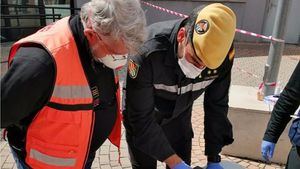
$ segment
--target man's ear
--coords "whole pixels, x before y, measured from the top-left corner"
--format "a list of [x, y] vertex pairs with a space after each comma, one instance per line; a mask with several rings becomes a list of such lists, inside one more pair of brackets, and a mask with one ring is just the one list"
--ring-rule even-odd
[[90, 45], [92, 45], [96, 43], [98, 42], [96, 41], [99, 41], [100, 36], [98, 39], [98, 36], [96, 36], [94, 31], [91, 29], [87, 28], [85, 29], [84, 30], [84, 34], [87, 39], [88, 40]]
[[186, 33], [186, 31], [185, 27], [181, 27], [178, 32], [177, 35], [177, 42], [183, 43], [182, 42], [184, 41]]

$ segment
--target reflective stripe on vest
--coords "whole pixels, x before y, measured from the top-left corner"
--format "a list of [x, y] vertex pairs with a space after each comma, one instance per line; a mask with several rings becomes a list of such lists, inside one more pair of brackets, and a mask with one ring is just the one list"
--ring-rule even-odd
[[56, 85], [54, 88], [53, 94], [52, 95], [53, 97], [64, 98], [83, 98], [90, 98], [92, 97], [91, 92], [91, 90], [89, 86], [68, 86]]
[[206, 81], [204, 81], [192, 84], [187, 85], [180, 88], [178, 88], [178, 85], [174, 85], [170, 86], [162, 84], [154, 84], [155, 89], [168, 91], [169, 92], [180, 94], [184, 94], [190, 91], [197, 91], [203, 89], [209, 85], [211, 84], [214, 79]]
[[76, 162], [76, 159], [74, 158], [63, 158], [50, 156], [39, 151], [35, 149], [31, 149], [30, 152], [30, 157], [36, 160], [44, 163], [47, 164], [56, 166], [69, 167], [75, 166]]

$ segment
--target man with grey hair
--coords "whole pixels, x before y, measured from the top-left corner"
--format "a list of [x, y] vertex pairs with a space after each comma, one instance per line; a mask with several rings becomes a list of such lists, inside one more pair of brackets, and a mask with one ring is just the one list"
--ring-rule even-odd
[[107, 138], [116, 146], [120, 146], [121, 119], [120, 115], [118, 81], [113, 71], [126, 64], [128, 53], [135, 54], [145, 38], [145, 16], [138, 0], [92, 0], [82, 6], [80, 15], [67, 17], [43, 28], [34, 34], [20, 40], [12, 46], [9, 56], [9, 63], [10, 67], [2, 79], [1, 84], [2, 121], [1, 126], [6, 128], [7, 138], [18, 168], [50, 169], [61, 168], [90, 168], [94, 159], [96, 150], [100, 147]]

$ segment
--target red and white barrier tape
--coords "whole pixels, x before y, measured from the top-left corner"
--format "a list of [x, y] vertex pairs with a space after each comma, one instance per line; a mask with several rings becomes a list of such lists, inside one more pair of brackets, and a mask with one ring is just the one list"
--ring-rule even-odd
[[282, 42], [282, 43], [286, 42], [284, 40], [275, 38], [271, 36], [267, 36], [258, 34], [252, 32], [244, 31], [246, 30], [236, 29], [236, 33], [237, 32], [248, 35], [256, 37], [265, 39], [273, 41]]
[[[255, 33], [239, 29], [236, 29], [236, 32], [243, 34], [252, 36], [265, 39], [278, 42], [284, 43], [285, 41], [281, 39], [273, 38], [275, 37], [262, 35]], [[177, 16], [185, 18], [189, 17], [187, 16], [189, 15], [182, 14], [178, 12], [174, 11], [158, 6], [152, 4], [144, 1], [140, 1], [144, 4], [152, 7], [161, 11], [163, 11], [171, 14]]]
[[158, 9], [158, 10], [166, 12], [171, 14], [177, 16], [185, 18], [189, 17], [187, 16], [189, 15], [182, 14], [168, 9], [158, 6], [152, 4], [144, 1], [140, 1], [143, 3], [154, 8]]

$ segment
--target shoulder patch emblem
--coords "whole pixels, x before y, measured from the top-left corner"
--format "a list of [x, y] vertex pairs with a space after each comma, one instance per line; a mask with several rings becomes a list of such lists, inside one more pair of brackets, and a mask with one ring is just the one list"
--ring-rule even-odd
[[134, 79], [136, 78], [138, 73], [139, 67], [139, 65], [134, 62], [134, 61], [130, 59], [128, 63], [128, 72], [131, 78]]

